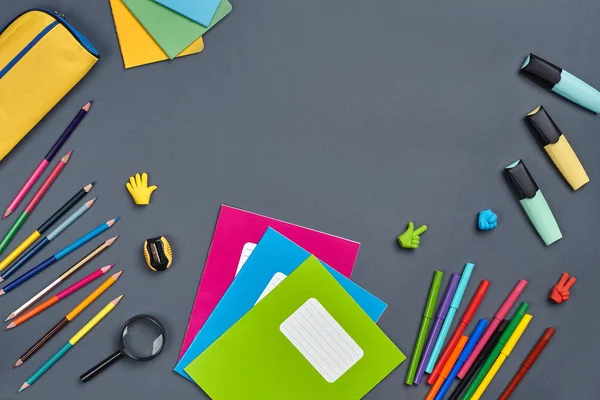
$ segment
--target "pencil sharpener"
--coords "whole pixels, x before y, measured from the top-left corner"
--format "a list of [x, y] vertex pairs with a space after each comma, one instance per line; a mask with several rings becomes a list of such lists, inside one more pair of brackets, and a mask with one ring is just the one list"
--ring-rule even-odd
[[151, 238], [144, 241], [144, 255], [145, 261], [149, 268], [155, 271], [164, 271], [170, 267], [172, 263], [172, 252], [170, 244], [164, 236], [158, 236], [160, 237]]

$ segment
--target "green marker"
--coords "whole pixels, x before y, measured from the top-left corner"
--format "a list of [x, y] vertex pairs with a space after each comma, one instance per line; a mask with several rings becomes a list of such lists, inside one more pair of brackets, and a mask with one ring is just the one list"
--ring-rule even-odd
[[424, 312], [424, 316], [420, 328], [406, 378], [405, 383], [409, 385], [413, 384], [414, 379], [423, 348], [429, 326], [434, 315], [434, 311], [443, 276], [443, 272], [435, 270], [433, 280], [430, 289]]
[[468, 388], [462, 398], [462, 400], [470, 400], [501, 351], [504, 346], [523, 318], [528, 309], [528, 305], [526, 302], [522, 302], [513, 317], [509, 324], [499, 339], [497, 343]]

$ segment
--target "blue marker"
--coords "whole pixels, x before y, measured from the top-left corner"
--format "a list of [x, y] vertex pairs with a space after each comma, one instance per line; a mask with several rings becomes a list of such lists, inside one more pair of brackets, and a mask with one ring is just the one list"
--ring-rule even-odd
[[426, 367], [425, 371], [428, 373], [432, 372], [438, 359], [447, 335], [451, 327], [454, 318], [462, 300], [465, 291], [475, 265], [471, 263], [467, 263], [464, 268], [458, 286], [443, 324]]
[[488, 323], [485, 319], [481, 318], [478, 322], [465, 346], [459, 356], [449, 375], [445, 380], [442, 386], [433, 400], [442, 400], [448, 391], [457, 375], [482, 335]]

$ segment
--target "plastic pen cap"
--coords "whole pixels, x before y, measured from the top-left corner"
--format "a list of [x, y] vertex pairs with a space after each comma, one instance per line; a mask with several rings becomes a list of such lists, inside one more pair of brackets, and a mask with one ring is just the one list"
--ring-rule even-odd
[[460, 277], [457, 273], [453, 273], [449, 282], [446, 289], [442, 302], [438, 308], [437, 319], [445, 319], [449, 309], [452, 298], [452, 296], [455, 292], [457, 290], [457, 286], [459, 282]]
[[546, 346], [556, 331], [554, 328], [548, 327], [542, 336], [542, 338], [537, 342], [535, 346], [524, 361], [523, 366], [530, 369]]
[[526, 302], [522, 302], [505, 330], [498, 340], [498, 344], [505, 345], [508, 341], [520, 322], [523, 318], [525, 314], [528, 309], [528, 305]]
[[551, 90], [561, 79], [562, 68], [555, 65], [531, 53], [530, 53], [525, 60], [521, 68], [521, 72], [522, 72], [531, 79], [541, 85]]
[[443, 272], [436, 270], [434, 273], [434, 277], [431, 286], [430, 291], [424, 311], [424, 316], [431, 319], [434, 314], [435, 305], [440, 289], [443, 276]]
[[526, 167], [522, 160], [518, 160], [504, 168], [517, 193], [519, 200], [534, 198], [539, 188], [537, 184]]
[[474, 267], [474, 263], [467, 263], [464, 268], [457, 288], [454, 296], [452, 300], [451, 307], [457, 309], [459, 308], [463, 296], [471, 276]]
[[529, 314], [525, 314], [521, 320], [513, 333], [501, 351], [501, 353], [507, 357], [509, 356], [530, 322], [533, 316]]
[[508, 296], [505, 302], [501, 306], [495, 316], [497, 318], [501, 320], [506, 316], [512, 307], [524, 290], [528, 283], [526, 280], [520, 279], [515, 286]]
[[562, 133], [545, 109], [541, 105], [526, 115], [526, 119], [543, 146], [556, 143], [558, 142]]
[[464, 363], [468, 358], [473, 349], [487, 326], [488, 322], [482, 318], [478, 322], [471, 335], [463, 350], [459, 356], [458, 360]]
[[487, 291], [490, 285], [490, 281], [483, 279], [481, 282], [468, 307], [465, 311], [462, 318], [461, 317], [461, 322], [468, 324], [470, 322]]

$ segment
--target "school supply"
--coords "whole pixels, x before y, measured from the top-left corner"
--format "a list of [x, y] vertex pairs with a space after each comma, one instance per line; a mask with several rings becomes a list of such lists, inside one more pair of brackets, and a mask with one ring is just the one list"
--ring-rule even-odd
[[501, 394], [498, 400], [507, 400], [512, 394], [518, 385], [537, 360], [540, 354], [545, 348], [556, 331], [553, 327], [547, 328], [534, 347], [523, 362], [518, 371]]
[[0, 115], [1, 136], [0, 149], [0, 161], [4, 158], [43, 117], [84, 77], [97, 61], [99, 57], [98, 52], [84, 36], [75, 29], [58, 13], [40, 9], [33, 9], [24, 12], [14, 18], [0, 33], [0, 94], [0, 107], [3, 111]]
[[[185, 369], [193, 360], [214, 342], [259, 302], [275, 287], [311, 256], [308, 252], [290, 240], [269, 227], [249, 258], [196, 337], [184, 355], [176, 365], [175, 371], [189, 379]], [[376, 297], [329, 266], [324, 266], [373, 321], [377, 321], [384, 311], [387, 305]], [[320, 282], [312, 282], [313, 286]]]
[[171, 60], [181, 53], [200, 37], [231, 12], [232, 7], [228, 0], [221, 1], [213, 18], [208, 27], [203, 26], [151, 0], [122, 0], [127, 7], [140, 23], [167, 55]]
[[441, 361], [436, 363], [443, 346], [444, 342], [463, 297], [474, 267], [473, 263], [467, 263], [464, 268], [458, 286], [436, 342], [431, 356], [426, 368], [426, 372], [430, 373], [427, 383], [433, 384], [446, 361], [455, 346], [462, 335], [466, 327], [470, 322], [484, 297], [490, 284], [488, 280], [482, 280], [465, 311], [457, 328], [441, 356]]
[[59, 360], [73, 347], [97, 325], [102, 320], [116, 307], [124, 295], [121, 295], [110, 302], [73, 336], [49, 359], [25, 381], [18, 391], [20, 392], [26, 389], [36, 381], [53, 365]]
[[406, 230], [402, 234], [398, 236], [398, 241], [401, 247], [408, 249], [417, 249], [420, 244], [420, 235], [426, 232], [428, 228], [427, 225], [423, 225], [416, 229], [415, 230], [413, 222], [409, 222]]
[[561, 239], [562, 235], [561, 231], [543, 194], [522, 160], [518, 160], [505, 167], [505, 171], [513, 185], [513, 187], [520, 202], [531, 222], [546, 245], [547, 246]]
[[[74, 212], [64, 221], [57, 227], [42, 239], [33, 247], [19, 258], [14, 264], [0, 275], [0, 282], [2, 282], [24, 265], [33, 257], [70, 226], [86, 212], [89, 210], [94, 203], [96, 199], [94, 198], [85, 203]], [[39, 230], [30, 236], [39, 236]]]
[[568, 300], [570, 296], [570, 289], [576, 282], [576, 278], [572, 275], [569, 279], [569, 274], [565, 271], [561, 276], [558, 283], [552, 288], [550, 295], [551, 300], [558, 304]]
[[209, 252], [203, 271], [179, 356], [181, 358], [198, 332], [252, 252], [258, 242], [269, 227], [277, 231], [345, 276], [350, 277], [360, 247], [359, 243], [250, 212], [224, 205], [220, 211]]
[[478, 217], [478, 229], [482, 231], [487, 231], [495, 229], [497, 226], [497, 216], [491, 209], [487, 209], [479, 212]]
[[433, 277], [424, 311], [423, 318], [419, 330], [406, 377], [405, 383], [409, 385], [413, 384], [417, 368], [421, 355], [429, 326], [434, 313], [434, 310], [443, 276], [443, 272], [436, 270]]
[[6, 330], [11, 329], [23, 323], [38, 314], [55, 304], [84, 287], [110, 270], [115, 264], [110, 264], [95, 271], [70, 286], [64, 290], [46, 300], [13, 320], [5, 329]]
[[462, 336], [456, 346], [443, 368], [435, 383], [431, 387], [428, 393], [425, 398], [425, 400], [433, 400], [436, 396], [445, 380], [466, 344], [469, 338], [466, 336]]
[[415, 384], [420, 384], [425, 371], [425, 367], [431, 355], [435, 341], [437, 340], [441, 327], [447, 315], [452, 298], [456, 291], [460, 277], [457, 273], [453, 273], [448, 284], [440, 305], [438, 306], [438, 310], [434, 324], [432, 328], [425, 346], [423, 354], [419, 363], [414, 381]]
[[500, 337], [510, 322], [504, 319], [496, 329], [494, 333], [465, 376], [459, 383], [450, 396], [448, 400], [458, 400], [463, 392], [469, 385], [474, 376], [476, 375], [483, 363], [487, 358], [497, 343]]
[[91, 101], [85, 104], [55, 143], [25, 183], [11, 203], [10, 203], [3, 216], [3, 219], [12, 213], [16, 209], [32, 187], [43, 173], [52, 160], [60, 150], [77, 127], [90, 109], [92, 103]]
[[148, 176], [145, 172], [141, 174], [137, 173], [129, 178], [129, 182], [126, 183], [126, 187], [129, 193], [132, 197], [137, 205], [148, 205], [152, 194], [158, 187], [155, 185], [148, 187]]
[[172, 252], [170, 244], [164, 236], [157, 237], [148, 239], [144, 242], [143, 251], [145, 261], [149, 268], [155, 271], [164, 271], [170, 267], [172, 263]]
[[526, 115], [526, 119], [546, 152], [573, 190], [577, 190], [584, 185], [589, 182], [589, 178], [579, 159], [564, 135], [544, 108], [541, 105]]
[[479, 353], [480, 353], [487, 342], [490, 338], [494, 331], [500, 323], [503, 320], [524, 290], [528, 283], [526, 280], [520, 279], [496, 313], [479, 341], [471, 353], [469, 357], [459, 372], [458, 376], [462, 379]]
[[491, 382], [506, 359], [510, 354], [530, 322], [532, 318], [530, 314], [525, 314], [517, 327], [507, 342], [504, 346], [477, 389], [471, 398], [473, 400], [479, 400]]
[[[111, 246], [118, 237], [118, 235], [106, 241], [64, 272], [56, 279], [41, 291], [34, 296], [12, 313], [9, 316], [6, 321], [13, 318], [18, 315], [27, 308], [52, 290], [68, 277], [109, 247]], [[2, 293], [1, 289], [0, 293]]]
[[144, 362], [149, 361], [157, 357], [163, 349], [165, 343], [166, 337], [165, 329], [159, 320], [149, 315], [137, 315], [128, 320], [122, 327], [119, 338], [119, 349], [114, 353], [80, 376], [81, 382], [87, 382], [99, 373], [112, 364], [123, 357], [139, 362]]
[[522, 302], [508, 325], [500, 337], [490, 353], [475, 376], [462, 398], [464, 400], [469, 400], [473, 395], [503, 348], [510, 338], [523, 318], [528, 309], [528, 305], [526, 302]]
[[448, 375], [444, 378], [443, 372], [438, 379], [444, 379], [443, 383], [435, 396], [435, 400], [442, 400], [448, 391], [462, 366], [467, 359], [473, 349], [483, 333], [488, 322], [483, 318], [479, 320], [472, 333], [457, 359]]
[[55, 335], [73, 320], [82, 312], [102, 294], [116, 282], [123, 272], [124, 271], [119, 271], [111, 276], [106, 280], [75, 307], [62, 319], [45, 334], [30, 348], [18, 359], [14, 366], [17, 367], [24, 363], [28, 359], [44, 345]]
[[258, 398], [262, 400], [299, 399], [360, 399], [406, 358], [377, 325], [359, 306], [316, 257], [311, 256], [208, 348], [186, 367], [186, 371], [210, 398], [224, 400]]
[[600, 92], [580, 79], [559, 67], [531, 53], [530, 53], [525, 60], [521, 68], [521, 72], [540, 85], [587, 109], [596, 113], [600, 113]]
[[23, 212], [13, 224], [0, 243], [0, 254], [4, 251], [24, 223], [25, 223], [29, 216], [34, 210], [55, 180], [65, 167], [69, 159], [72, 152], [70, 151], [60, 160], [31, 200], [28, 204]]
[[[138, 21], [121, 0], [110, 0], [110, 4], [125, 69], [162, 61], [169, 60], [167, 55]], [[200, 53], [204, 48], [203, 38], [199, 37], [184, 50], [176, 56], [177, 58], [193, 54]]]
[[209, 26], [214, 16], [220, 1], [221, 0], [204, 0], [200, 1], [196, 0], [153, 0], [158, 3], [197, 23], [205, 26]]
[[[92, 182], [81, 189], [49, 218], [22, 242], [7, 256], [0, 262], [0, 271], [4, 270], [9, 265], [30, 246], [43, 234], [49, 229], [65, 214], [81, 200], [92, 188], [95, 182]], [[3, 277], [0, 282], [5, 279]]]

